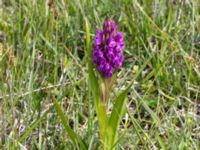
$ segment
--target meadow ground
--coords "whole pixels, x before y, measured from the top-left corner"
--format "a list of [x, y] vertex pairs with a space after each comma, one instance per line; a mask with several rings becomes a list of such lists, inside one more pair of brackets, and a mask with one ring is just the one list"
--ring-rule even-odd
[[[0, 149], [14, 149], [76, 149], [80, 145], [74, 145], [66, 132], [65, 121], [67, 121], [70, 127], [83, 138], [89, 149], [100, 149], [101, 141], [99, 137], [99, 131], [94, 102], [88, 88], [88, 72], [87, 61], [90, 56], [87, 52], [86, 32], [88, 32], [91, 39], [90, 48], [97, 28], [102, 28], [103, 20], [113, 18], [123, 31], [126, 45], [125, 50], [125, 59], [122, 69], [118, 72], [108, 106], [111, 111], [114, 103], [114, 99], [134, 77], [134, 82], [127, 96], [124, 114], [118, 130], [120, 137], [116, 145], [116, 149], [171, 149], [175, 150], [192, 149], [200, 150], [200, 22], [200, 0], [195, 0], [0, 0]], [[56, 99], [67, 119], [63, 122], [62, 114], [53, 107]]]

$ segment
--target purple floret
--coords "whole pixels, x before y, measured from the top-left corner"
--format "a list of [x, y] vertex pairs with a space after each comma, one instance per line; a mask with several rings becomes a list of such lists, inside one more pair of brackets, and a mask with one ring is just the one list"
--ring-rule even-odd
[[96, 36], [94, 39], [94, 43], [92, 55], [93, 57], [93, 62], [97, 67], [99, 71], [103, 77], [111, 77], [118, 68], [119, 70], [122, 66], [122, 63], [124, 60], [123, 48], [125, 47], [123, 40], [123, 33], [117, 31], [118, 27], [113, 20], [106, 20], [104, 23], [103, 27], [103, 31], [99, 30], [96, 30]]

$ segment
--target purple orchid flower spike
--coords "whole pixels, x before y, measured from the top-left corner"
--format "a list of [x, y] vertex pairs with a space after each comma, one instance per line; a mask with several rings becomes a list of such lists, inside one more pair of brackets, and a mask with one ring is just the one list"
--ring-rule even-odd
[[103, 27], [103, 31], [99, 30], [96, 31], [96, 36], [94, 39], [94, 43], [92, 55], [93, 57], [93, 62], [97, 67], [97, 68], [100, 73], [104, 78], [108, 78], [112, 76], [115, 72], [116, 70], [121, 68], [122, 67], [122, 63], [124, 60], [123, 47], [124, 49], [125, 45], [123, 41], [123, 34], [122, 32], [118, 32], [118, 27], [113, 20], [106, 20], [104, 23]]

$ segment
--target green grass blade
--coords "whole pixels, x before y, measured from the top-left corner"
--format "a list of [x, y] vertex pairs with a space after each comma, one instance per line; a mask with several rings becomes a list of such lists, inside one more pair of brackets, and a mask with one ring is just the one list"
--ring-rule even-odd
[[153, 111], [146, 103], [143, 99], [137, 92], [133, 87], [133, 92], [137, 98], [138, 99], [141, 101], [143, 106], [146, 110], [151, 116], [154, 122], [154, 123], [159, 124], [160, 123], [159, 118]]
[[90, 41], [91, 43], [90, 37], [90, 33], [89, 26], [87, 18], [85, 18], [85, 23], [86, 37], [86, 46], [88, 53], [89, 56], [91, 52], [91, 50], [90, 43], [91, 45]]
[[56, 109], [63, 125], [66, 131], [71, 139], [76, 146], [77, 142], [80, 144], [81, 149], [85, 150], [87, 149], [86, 146], [79, 135], [74, 132], [70, 127], [67, 122], [67, 120], [60, 106], [57, 101], [56, 99], [54, 102], [54, 104]]
[[[132, 116], [131, 115], [129, 111], [127, 111], [130, 117], [131, 121], [133, 124], [134, 130], [136, 133], [138, 137], [142, 143], [144, 145], [148, 143], [149, 142], [150, 143], [155, 147], [154, 143], [152, 141], [149, 136], [142, 128], [135, 118]], [[148, 139], [146, 141], [143, 139]], [[143, 133], [140, 133], [141, 132]]]
[[88, 90], [88, 115], [89, 113], [88, 118], [88, 140], [90, 141], [92, 137], [93, 133], [93, 122], [94, 110], [92, 105], [94, 104], [92, 97], [92, 89], [90, 83], [93, 83], [89, 80], [91, 80], [91, 76], [92, 72], [91, 67], [92, 67], [90, 54], [91, 54], [90, 40], [90, 36], [89, 25], [87, 20], [85, 17], [85, 25], [86, 41], [86, 45], [87, 53], [86, 58], [88, 70], [89, 73], [88, 78], [88, 85], [89, 83]]
[[49, 108], [39, 119], [35, 121], [27, 131], [20, 137], [18, 141], [21, 142], [30, 134], [31, 134], [31, 133], [39, 124], [47, 115], [51, 110], [52, 110], [53, 106]]

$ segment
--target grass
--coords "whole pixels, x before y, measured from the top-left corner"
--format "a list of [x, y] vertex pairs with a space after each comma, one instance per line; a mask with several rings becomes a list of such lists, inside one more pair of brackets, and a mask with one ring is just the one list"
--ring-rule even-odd
[[[1, 0], [0, 5], [0, 149], [81, 149], [79, 144], [70, 139], [69, 131], [74, 138], [79, 138], [76, 133], [84, 140], [79, 143], [88, 145], [87, 149], [100, 149], [101, 141], [99, 137], [99, 131], [94, 102], [88, 83], [89, 78], [87, 64], [89, 56], [88, 51], [92, 44], [85, 38], [94, 38], [96, 28], [101, 28], [103, 21], [108, 18], [113, 18], [119, 25], [125, 36], [125, 60], [122, 70], [118, 72], [108, 107], [112, 110], [117, 95], [129, 84], [131, 80], [135, 79], [128, 94], [123, 117], [119, 129], [119, 139], [115, 145], [116, 149], [196, 149], [200, 149], [200, 50], [200, 5], [198, 0], [184, 0], [180, 1], [166, 0], [72, 0], [29, 0]], [[58, 107], [51, 107], [56, 103]]]

